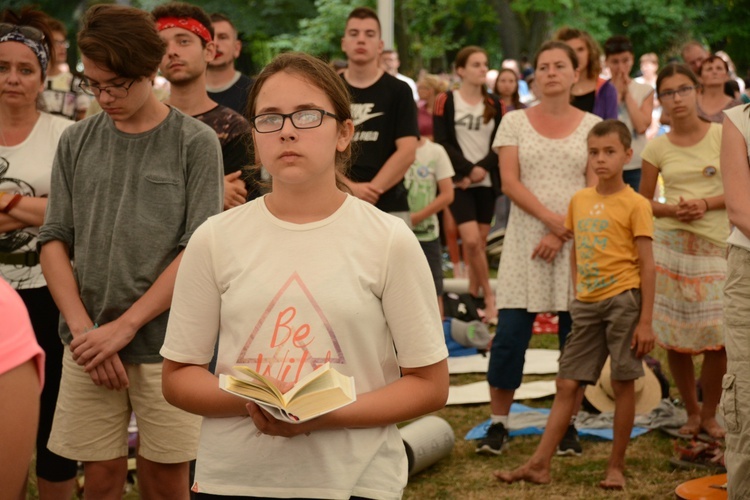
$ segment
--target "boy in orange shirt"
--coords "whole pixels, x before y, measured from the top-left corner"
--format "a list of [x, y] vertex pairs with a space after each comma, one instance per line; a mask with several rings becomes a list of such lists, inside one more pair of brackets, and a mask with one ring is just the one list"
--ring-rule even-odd
[[653, 221], [650, 203], [623, 181], [622, 170], [632, 157], [631, 134], [624, 124], [616, 120], [606, 120], [594, 126], [588, 136], [589, 166], [598, 176], [598, 185], [578, 191], [571, 200], [566, 219], [566, 227], [574, 232], [575, 243], [571, 257], [576, 295], [570, 309], [574, 325], [562, 352], [556, 383], [557, 391], [542, 439], [534, 454], [524, 465], [510, 472], [497, 471], [493, 474], [500, 480], [510, 483], [521, 480], [541, 484], [550, 482], [551, 459], [564, 435], [576, 406], [576, 394], [580, 384], [592, 384], [597, 381], [607, 357], [612, 359], [612, 384], [615, 394], [614, 440], [605, 478], [599, 485], [606, 489], [622, 489], [625, 484], [625, 454], [635, 415], [634, 380], [644, 375], [641, 358], [654, 347], [654, 336], [651, 325], [654, 296], [654, 266], [652, 250]]

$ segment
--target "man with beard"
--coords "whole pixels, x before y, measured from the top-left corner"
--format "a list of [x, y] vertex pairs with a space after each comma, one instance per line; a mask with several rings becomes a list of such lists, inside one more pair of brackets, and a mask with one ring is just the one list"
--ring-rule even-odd
[[210, 98], [206, 90], [206, 66], [215, 57], [216, 49], [212, 34], [213, 29], [208, 15], [199, 7], [175, 2], [156, 7], [153, 12], [160, 38], [168, 45], [160, 66], [161, 74], [171, 83], [171, 94], [166, 103], [210, 126], [217, 134], [221, 144], [224, 166], [224, 209], [234, 208], [257, 196], [257, 184], [249, 179], [244, 168], [250, 165], [248, 146], [249, 124], [243, 116], [229, 108], [219, 104]]
[[219, 13], [215, 13], [210, 16], [215, 36], [216, 54], [213, 60], [208, 62], [207, 83], [207, 89], [210, 97], [218, 103], [245, 115], [247, 104], [247, 96], [254, 81], [235, 69], [235, 60], [239, 57], [241, 50], [241, 42], [238, 38], [238, 32], [228, 17]]

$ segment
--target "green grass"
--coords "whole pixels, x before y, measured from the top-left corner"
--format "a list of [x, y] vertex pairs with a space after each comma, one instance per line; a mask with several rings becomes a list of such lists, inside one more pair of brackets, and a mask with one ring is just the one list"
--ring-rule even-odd
[[[630, 441], [627, 455], [627, 489], [622, 492], [604, 492], [596, 486], [603, 477], [611, 445], [608, 441], [582, 441], [584, 452], [582, 457], [554, 457], [551, 484], [542, 486], [523, 483], [508, 485], [498, 482], [492, 475], [493, 470], [514, 468], [520, 465], [532, 454], [539, 442], [541, 436], [528, 436], [511, 439], [505, 452], [499, 457], [480, 456], [474, 452], [475, 442], [463, 440], [466, 432], [489, 417], [489, 404], [449, 406], [433, 414], [450, 422], [456, 437], [455, 445], [450, 456], [411, 478], [405, 492], [404, 499], [454, 499], [458, 500], [489, 499], [607, 499], [612, 498], [643, 499], [674, 498], [674, 489], [684, 481], [709, 475], [700, 471], [674, 471], [667, 461], [674, 455], [672, 439], [655, 430]], [[534, 335], [530, 347], [539, 348], [557, 348], [556, 335]], [[451, 384], [463, 384], [484, 380], [484, 374], [451, 375]], [[658, 348], [651, 354], [661, 361], [663, 370], [669, 377], [665, 351]], [[551, 407], [552, 398], [521, 402], [536, 407]], [[554, 377], [524, 377], [524, 381], [553, 378]], [[672, 389], [672, 398], [677, 396], [676, 389]]]
[[[489, 417], [489, 404], [448, 406], [434, 414], [450, 423], [456, 438], [454, 448], [449, 456], [411, 478], [405, 492], [404, 498], [410, 500], [437, 499], [451, 500], [510, 499], [552, 500], [559, 499], [674, 499], [674, 489], [682, 482], [709, 474], [699, 471], [673, 471], [667, 460], [674, 455], [672, 440], [660, 432], [652, 431], [631, 441], [627, 455], [627, 470], [628, 486], [624, 492], [605, 492], [596, 487], [603, 475], [610, 449], [610, 442], [583, 441], [584, 452], [582, 457], [556, 457], [553, 461], [552, 484], [540, 486], [521, 483], [510, 485], [501, 484], [492, 477], [492, 471], [498, 469], [510, 469], [521, 465], [533, 452], [539, 442], [540, 436], [531, 436], [512, 439], [503, 455], [496, 457], [479, 456], [474, 452], [475, 442], [463, 440], [466, 432]], [[556, 335], [534, 335], [531, 342], [532, 348], [557, 348]], [[485, 380], [484, 374], [451, 375], [451, 384], [459, 385]], [[663, 370], [669, 377], [665, 351], [658, 348], [651, 354], [661, 361]], [[536, 407], [551, 407], [552, 398], [521, 402]], [[33, 477], [29, 486], [29, 499], [38, 499]], [[123, 497], [129, 500], [138, 499], [137, 488]], [[524, 381], [555, 378], [552, 376], [529, 376]], [[673, 387], [671, 397], [677, 397], [677, 392]], [[700, 371], [700, 357], [695, 368]]]

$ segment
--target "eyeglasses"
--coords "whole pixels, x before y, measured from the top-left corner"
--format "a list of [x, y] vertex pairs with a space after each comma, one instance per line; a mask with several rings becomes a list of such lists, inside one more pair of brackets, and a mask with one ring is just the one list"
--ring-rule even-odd
[[322, 123], [324, 116], [329, 116], [339, 121], [337, 116], [329, 112], [319, 109], [306, 109], [287, 114], [275, 113], [267, 113], [253, 116], [250, 121], [258, 133], [270, 133], [278, 131], [283, 128], [286, 118], [290, 119], [294, 127], [298, 129], [310, 129], [319, 127]]
[[69, 42], [66, 40], [55, 40], [54, 43], [56, 46], [63, 47], [67, 50], [70, 46]]
[[685, 97], [689, 95], [693, 90], [697, 89], [697, 86], [684, 86], [674, 90], [667, 90], [659, 93], [658, 96], [660, 100], [670, 100], [675, 98], [673, 97], [677, 94], [681, 97]]
[[99, 97], [102, 92], [107, 92], [112, 98], [123, 98], [127, 97], [130, 88], [136, 80], [132, 80], [128, 85], [117, 85], [102, 87], [92, 85], [85, 80], [82, 80], [79, 84], [79, 88], [85, 93], [92, 96]]
[[29, 39], [38, 42], [42, 42], [45, 38], [44, 32], [34, 27], [25, 25], [18, 25], [7, 23], [0, 23], [0, 38], [12, 32], [16, 32]]

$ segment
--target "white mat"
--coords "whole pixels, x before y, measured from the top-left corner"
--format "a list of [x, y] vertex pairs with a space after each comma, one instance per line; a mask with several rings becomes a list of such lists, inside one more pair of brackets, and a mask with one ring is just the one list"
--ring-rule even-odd
[[[527, 349], [526, 354], [523, 372], [524, 375], [531, 375], [556, 374], [558, 371], [558, 365], [559, 351], [550, 349]], [[478, 373], [486, 373], [488, 369], [489, 355], [485, 356], [478, 354], [477, 355], [452, 357], [448, 358], [449, 374]]]
[[[451, 405], [487, 403], [490, 401], [489, 390], [489, 384], [485, 381], [459, 386], [450, 386], [448, 400], [446, 404]], [[549, 381], [537, 381], [524, 383], [515, 391], [514, 400], [518, 400], [535, 399], [550, 396], [556, 393], [555, 380]]]

